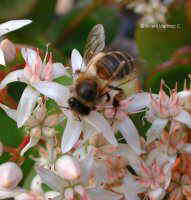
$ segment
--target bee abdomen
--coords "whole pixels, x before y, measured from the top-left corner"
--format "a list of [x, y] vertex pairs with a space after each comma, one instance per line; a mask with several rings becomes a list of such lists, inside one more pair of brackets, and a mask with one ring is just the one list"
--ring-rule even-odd
[[[123, 53], [118, 51], [115, 51], [107, 53], [101, 58], [96, 63], [96, 70], [98, 75], [101, 79], [106, 80], [110, 79], [117, 70], [119, 70], [119, 71], [113, 78], [113, 80], [118, 80], [123, 78], [127, 75], [133, 72], [134, 68], [134, 65], [132, 57], [126, 53]], [[124, 65], [120, 65], [123, 61], [124, 63]], [[121, 67], [121, 69], [117, 69], [120, 67]]]

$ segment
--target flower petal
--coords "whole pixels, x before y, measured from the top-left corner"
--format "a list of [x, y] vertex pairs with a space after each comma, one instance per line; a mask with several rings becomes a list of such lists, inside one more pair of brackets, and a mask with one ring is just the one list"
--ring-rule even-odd
[[117, 194], [110, 191], [105, 190], [100, 188], [94, 188], [92, 189], [87, 189], [88, 196], [90, 196], [90, 199], [93, 200], [117, 200], [122, 198], [122, 195]]
[[0, 36], [1, 36], [8, 33], [9, 32], [13, 31], [29, 24], [33, 21], [30, 20], [13, 20], [0, 24]]
[[114, 132], [111, 127], [109, 123], [107, 121], [102, 115], [95, 111], [93, 111], [86, 117], [84, 117], [84, 121], [85, 120], [94, 127], [99, 131], [97, 132], [101, 132], [103, 135], [108, 141], [110, 143], [116, 146], [118, 145], [118, 143], [115, 137]]
[[85, 186], [88, 182], [90, 177], [89, 178], [93, 165], [94, 159], [93, 155], [93, 151], [91, 151], [86, 157], [86, 158], [81, 161], [80, 164], [82, 171], [81, 181]]
[[25, 64], [26, 62], [29, 66], [29, 67], [33, 68], [31, 67], [34, 66], [35, 63], [37, 58], [37, 52], [31, 49], [27, 48], [22, 48], [21, 51], [23, 57], [25, 61]]
[[[141, 110], [148, 106], [150, 103], [150, 94], [145, 92], [141, 93], [138, 93], [129, 97], [127, 100], [128, 102], [129, 102], [127, 107], [127, 110], [130, 114], [131, 112], [133, 113]], [[133, 99], [130, 102], [129, 101], [129, 99]]]
[[153, 190], [148, 193], [148, 197], [149, 195], [150, 199], [152, 199], [155, 200], [153, 199], [162, 200], [163, 199], [166, 193], [164, 189], [162, 188], [158, 188], [154, 190]]
[[142, 151], [141, 148], [139, 135], [137, 130], [131, 119], [127, 116], [126, 116], [124, 120], [118, 125], [118, 127], [121, 133], [125, 139], [126, 141], [133, 150], [139, 155], [140, 155]]
[[106, 182], [107, 184], [108, 178], [107, 169], [105, 164], [100, 162], [94, 162], [93, 167], [93, 171], [95, 175], [95, 185], [98, 187], [105, 184]]
[[167, 119], [163, 119], [157, 118], [159, 119], [155, 119], [152, 124], [150, 128], [149, 129], [146, 134], [147, 138], [147, 143], [150, 143], [156, 139], [161, 137], [163, 129], [164, 129], [168, 122], [168, 120]]
[[191, 115], [187, 112], [182, 110], [179, 114], [179, 115], [175, 117], [175, 121], [176, 120], [184, 124], [189, 128], [191, 128]]
[[43, 167], [37, 167], [36, 170], [38, 174], [41, 178], [43, 183], [47, 185], [54, 190], [59, 192], [63, 192], [64, 187], [67, 185], [67, 182], [65, 181], [53, 172], [50, 170]]
[[5, 87], [6, 87], [6, 85], [12, 82], [19, 81], [21, 81], [22, 75], [23, 77], [23, 71], [25, 70], [17, 70], [12, 72], [11, 72], [1, 81], [0, 88], [1, 89]]
[[0, 103], [0, 107], [4, 110], [9, 117], [16, 121], [17, 119], [17, 111], [14, 109], [12, 109], [8, 107], [7, 106]]
[[16, 189], [10, 190], [0, 190], [0, 199], [14, 198], [15, 196], [20, 194], [24, 192], [24, 189], [22, 189], [18, 187], [14, 188]]
[[4, 65], [5, 67], [5, 58], [3, 50], [0, 48], [0, 65]]
[[133, 176], [129, 174], [130, 175], [127, 175], [124, 179], [124, 186], [125, 194], [124, 192], [126, 199], [135, 200], [140, 200], [139, 195], [138, 197], [138, 193], [144, 192], [144, 188], [140, 186], [141, 185], [137, 183]]
[[41, 93], [46, 96], [56, 101], [59, 105], [64, 106], [66, 106], [66, 103], [68, 99], [69, 95], [69, 89], [66, 87], [65, 87], [62, 85], [55, 82], [43, 81], [41, 81], [37, 83], [34, 83], [31, 85]]
[[38, 98], [39, 96], [39, 92], [35, 90], [29, 86], [27, 86], [24, 91], [19, 102], [19, 104], [17, 110], [17, 125], [18, 127], [22, 127], [24, 124], [29, 118], [30, 117], [35, 106]]
[[62, 149], [62, 153], [65, 153], [71, 150], [74, 145], [75, 145], [79, 138], [81, 133], [82, 127], [82, 122], [76, 120], [70, 119], [68, 119], [65, 130], [64, 131], [62, 138], [61, 149]]
[[67, 71], [63, 64], [61, 63], [53, 63], [52, 70], [52, 78], [54, 79], [58, 78], [62, 76], [68, 75]]
[[85, 66], [84, 65], [83, 59], [79, 51], [75, 49], [73, 49], [71, 56], [71, 61], [73, 73], [74, 73], [78, 70], [82, 71], [81, 70], [81, 68]]

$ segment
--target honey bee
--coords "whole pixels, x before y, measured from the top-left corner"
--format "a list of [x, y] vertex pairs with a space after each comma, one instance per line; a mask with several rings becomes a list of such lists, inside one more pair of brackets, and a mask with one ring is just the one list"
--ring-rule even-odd
[[135, 68], [134, 64], [133, 59], [129, 54], [116, 51], [104, 52], [105, 44], [105, 35], [103, 25], [98, 24], [91, 30], [88, 36], [87, 42], [85, 46], [84, 60], [85, 64], [85, 70], [77, 71], [77, 77], [74, 84], [73, 91], [73, 96], [68, 99], [68, 103], [71, 110], [78, 114], [82, 115], [89, 115], [90, 112], [96, 108], [96, 103], [102, 101], [103, 96], [107, 95], [107, 101], [109, 101], [111, 97], [110, 96], [108, 90], [117, 90], [118, 92], [113, 99], [113, 106], [118, 108], [119, 104], [119, 99], [123, 98], [124, 94], [123, 90], [119, 87], [115, 86], [120, 82], [123, 81], [127, 82], [129, 80], [128, 76], [130, 76], [135, 72]]

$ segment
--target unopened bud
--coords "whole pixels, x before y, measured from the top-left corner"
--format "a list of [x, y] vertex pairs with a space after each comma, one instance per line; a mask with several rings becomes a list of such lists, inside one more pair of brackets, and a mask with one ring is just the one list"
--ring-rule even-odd
[[81, 173], [81, 171], [79, 163], [75, 159], [70, 156], [66, 155], [63, 156], [57, 160], [55, 166], [56, 170], [61, 177], [68, 180], [74, 180], [80, 177]]
[[16, 50], [15, 46], [10, 40], [6, 39], [4, 39], [0, 44], [0, 46], [4, 54], [5, 59], [6, 63], [11, 62], [16, 58]]
[[66, 200], [73, 200], [74, 198], [74, 192], [72, 188], [67, 188], [64, 193], [64, 196]]
[[0, 142], [0, 157], [3, 153], [3, 145], [1, 141]]
[[7, 162], [5, 163], [0, 165], [0, 188], [5, 189], [14, 189], [18, 184], [21, 180], [23, 176], [23, 174], [20, 168], [13, 162]]

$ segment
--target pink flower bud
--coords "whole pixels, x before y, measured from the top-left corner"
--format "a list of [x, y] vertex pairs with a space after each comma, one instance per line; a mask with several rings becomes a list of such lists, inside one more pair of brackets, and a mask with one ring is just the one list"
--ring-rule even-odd
[[56, 170], [61, 177], [68, 180], [74, 180], [80, 177], [81, 171], [79, 163], [73, 158], [72, 157], [68, 155], [65, 155], [63, 156], [57, 160], [55, 166]]
[[7, 62], [11, 62], [15, 59], [16, 55], [16, 50], [15, 46], [10, 40], [6, 39], [5, 39], [1, 42], [0, 46], [4, 53], [6, 63]]
[[74, 192], [72, 188], [67, 188], [64, 193], [65, 199], [68, 200], [73, 200], [74, 198]]
[[0, 165], [0, 188], [5, 189], [14, 189], [18, 184], [21, 180], [23, 176], [23, 174], [20, 168], [13, 162], [7, 162], [5, 163]]
[[0, 157], [3, 153], [3, 145], [1, 141], [0, 142]]

